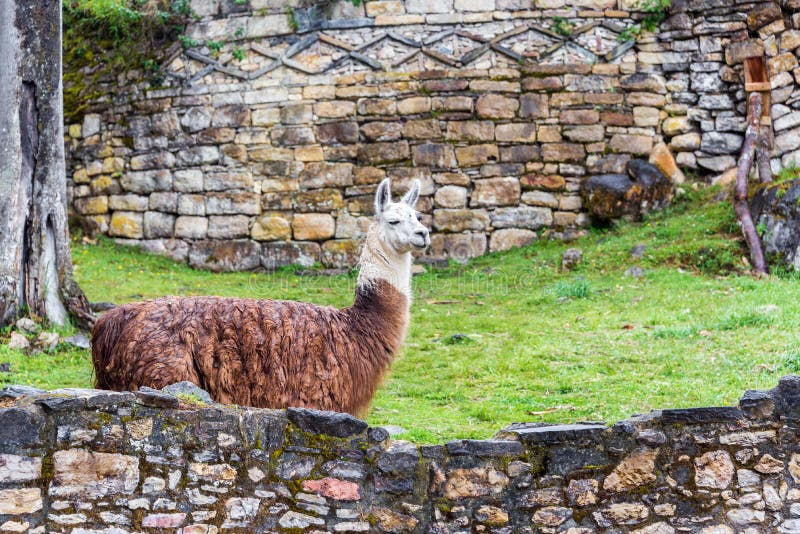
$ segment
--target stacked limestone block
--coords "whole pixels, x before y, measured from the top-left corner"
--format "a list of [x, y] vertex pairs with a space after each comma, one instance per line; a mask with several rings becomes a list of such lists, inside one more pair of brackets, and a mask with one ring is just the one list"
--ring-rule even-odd
[[[199, 18], [186, 31], [199, 44], [186, 50], [176, 47], [162, 63], [163, 87], [154, 88], [136, 71], [99, 78], [82, 123], [69, 125], [72, 206], [86, 229], [174, 256], [197, 267], [224, 270], [271, 268], [292, 263], [350, 267], [357, 260], [359, 240], [368, 226], [376, 183], [389, 176], [400, 193], [414, 177], [424, 184], [419, 208], [434, 231], [429, 257], [462, 259], [529, 243], [546, 230], [565, 231], [589, 223], [579, 193], [581, 183], [591, 175], [623, 172], [630, 157], [648, 156], [655, 144], [665, 139], [681, 165], [716, 174], [730, 167], [740, 148], [744, 118], [740, 43], [749, 30], [766, 49], [775, 75], [776, 162], [791, 157], [798, 122], [795, 31], [790, 7], [757, 0], [737, 3], [696, 0], [678, 5], [658, 34], [623, 44], [617, 37], [639, 17], [627, 3], [499, 0], [484, 2], [375, 0], [357, 8], [344, 1], [324, 15], [299, 5], [292, 9], [296, 32], [285, 21], [290, 17], [283, 2], [196, 0], [192, 5]], [[219, 52], [206, 46], [212, 41], [222, 44]]]
[[662, 410], [606, 426], [602, 424], [549, 425], [514, 424], [487, 441], [459, 440], [442, 445], [421, 445], [392, 440], [383, 428], [372, 428], [348, 415], [299, 409], [279, 411], [207, 404], [188, 395], [179, 398], [160, 392], [116, 393], [91, 390], [60, 390], [47, 393], [13, 386], [0, 395], [0, 532], [108, 533], [151, 532], [207, 533], [230, 532], [529, 532], [587, 534], [594, 532], [653, 534], [670, 533], [788, 533], [800, 531], [800, 459], [797, 427], [800, 416], [800, 377], [785, 377], [773, 391], [747, 391], [738, 407]]

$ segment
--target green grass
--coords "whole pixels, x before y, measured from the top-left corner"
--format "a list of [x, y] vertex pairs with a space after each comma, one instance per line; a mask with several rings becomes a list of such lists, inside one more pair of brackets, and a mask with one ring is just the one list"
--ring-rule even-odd
[[[746, 274], [745, 256], [729, 202], [713, 203], [714, 190], [705, 190], [640, 224], [624, 224], [605, 230], [593, 230], [585, 237], [569, 244], [543, 240], [522, 249], [482, 257], [465, 266], [456, 265], [415, 277], [411, 326], [404, 350], [374, 401], [368, 420], [371, 424], [397, 424], [408, 430], [405, 437], [426, 443], [457, 438], [486, 438], [508, 423], [518, 421], [559, 422], [589, 420], [612, 421], [656, 408], [735, 404], [746, 388], [772, 388], [782, 374], [800, 370], [800, 306], [798, 278], [788, 274], [759, 281]], [[326, 277], [297, 277], [290, 268], [276, 273], [213, 274], [196, 270], [102, 240], [95, 246], [76, 242], [73, 249], [77, 277], [92, 301], [125, 302], [167, 294], [198, 295], [202, 294], [295, 299], [340, 306], [351, 304], [355, 274]], [[75, 350], [28, 356], [0, 347], [0, 362], [10, 361], [13, 373], [0, 375], [0, 380], [49, 387], [91, 385], [91, 369], [87, 352]], [[583, 249], [583, 261], [573, 273], [560, 273], [561, 253], [571, 246]], [[637, 244], [647, 245], [643, 258], [633, 258], [629, 252]], [[623, 275], [632, 265], [645, 269], [643, 278]]]

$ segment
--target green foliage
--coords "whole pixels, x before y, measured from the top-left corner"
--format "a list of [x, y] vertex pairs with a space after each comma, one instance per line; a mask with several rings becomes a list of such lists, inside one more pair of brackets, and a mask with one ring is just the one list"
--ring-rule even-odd
[[205, 42], [205, 46], [209, 49], [210, 53], [215, 56], [218, 55], [223, 46], [224, 43], [217, 41], [213, 40], [209, 40]]
[[556, 297], [563, 299], [582, 299], [587, 298], [591, 295], [591, 290], [589, 282], [584, 277], [580, 277], [573, 280], [559, 280], [554, 286], [552, 290]]
[[184, 34], [178, 36], [180, 42], [184, 49], [189, 48], [195, 47], [199, 44], [197, 40], [188, 36]]
[[246, 58], [246, 54], [243, 48], [239, 47], [235, 47], [231, 52], [233, 57], [238, 61], [242, 61]]
[[796, 374], [800, 373], [800, 353], [796, 352], [787, 352], [783, 357], [783, 365], [788, 371]]
[[800, 178], [800, 166], [796, 162], [792, 161], [787, 165], [781, 168], [778, 172], [774, 177], [775, 182], [783, 182], [793, 180]]
[[[162, 85], [165, 77], [151, 63], [158, 60], [167, 43], [172, 43], [177, 36], [184, 47], [195, 46], [193, 40], [180, 36], [186, 21], [192, 14], [189, 0], [62, 0], [63, 12], [64, 83], [64, 111], [67, 122], [80, 121], [87, 101], [102, 95], [89, 93], [89, 89], [96, 87], [93, 82], [104, 74], [121, 72], [142, 67], [144, 77], [154, 86]], [[88, 77], [86, 71], [92, 71]]]
[[68, 31], [73, 30], [80, 31], [89, 30], [111, 36], [113, 42], [126, 45], [129, 40], [143, 37], [151, 37], [170, 29], [170, 25], [180, 25], [191, 13], [189, 0], [62, 0], [65, 27]]
[[553, 20], [552, 30], [560, 35], [567, 37], [571, 35], [574, 28], [573, 24], [568, 21], [562, 17], [554, 17]]
[[666, 17], [672, 0], [638, 0], [634, 8], [644, 13], [644, 17], [636, 24], [626, 27], [618, 37], [618, 41], [624, 42], [636, 39], [643, 31], [652, 32], [656, 30], [658, 26]]

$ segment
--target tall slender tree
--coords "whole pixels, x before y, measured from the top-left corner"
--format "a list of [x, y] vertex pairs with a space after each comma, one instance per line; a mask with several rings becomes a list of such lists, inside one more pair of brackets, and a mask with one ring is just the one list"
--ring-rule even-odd
[[79, 325], [87, 327], [94, 321], [86, 299], [73, 277], [67, 221], [67, 203], [64, 152], [62, 86], [61, 0], [0, 0], [0, 325], [6, 324], [25, 311], [56, 324], [65, 324], [70, 316]]

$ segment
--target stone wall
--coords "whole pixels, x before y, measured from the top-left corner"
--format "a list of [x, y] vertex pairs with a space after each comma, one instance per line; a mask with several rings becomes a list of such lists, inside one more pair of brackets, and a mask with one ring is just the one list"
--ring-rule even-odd
[[231, 532], [531, 532], [671, 534], [677, 532], [719, 534], [800, 531], [800, 377], [789, 376], [771, 391], [747, 391], [738, 407], [662, 410], [607, 426], [593, 422], [569, 425], [514, 424], [487, 441], [459, 440], [442, 445], [419, 445], [391, 439], [384, 428], [372, 428], [348, 415], [300, 409], [280, 411], [205, 404], [191, 396], [174, 396], [153, 390], [133, 394], [86, 390], [59, 390], [45, 393], [13, 386], [0, 392], [0, 532], [88, 534], [169, 531], [185, 534]]
[[744, 99], [741, 58], [754, 52], [767, 54], [772, 75], [776, 167], [798, 157], [800, 138], [800, 17], [796, 0], [768, 1], [689, 0], [676, 2], [660, 32], [623, 45], [617, 37], [640, 17], [628, 0], [424, 0], [373, 0], [355, 8], [348, 2], [335, 3], [327, 12], [277, 0], [193, 0], [197, 19], [186, 29], [185, 50], [176, 44], [160, 68], [163, 87], [153, 88], [138, 70], [97, 77], [82, 122], [68, 125], [72, 205], [84, 227], [209, 269], [228, 270], [321, 262], [328, 266], [352, 266], [370, 214], [375, 184], [388, 175], [401, 192], [412, 177], [423, 182], [420, 209], [434, 231], [430, 256], [463, 258], [528, 243], [546, 230], [557, 236], [589, 223], [580, 195], [581, 184], [591, 175], [623, 171], [630, 157], [664, 151], [665, 140], [680, 165], [699, 174], [720, 173], [731, 167], [742, 143]]

